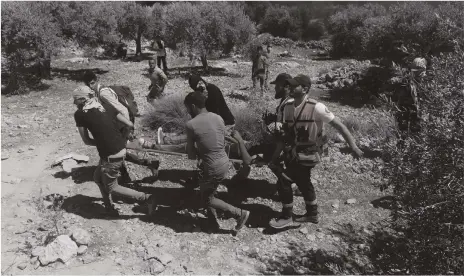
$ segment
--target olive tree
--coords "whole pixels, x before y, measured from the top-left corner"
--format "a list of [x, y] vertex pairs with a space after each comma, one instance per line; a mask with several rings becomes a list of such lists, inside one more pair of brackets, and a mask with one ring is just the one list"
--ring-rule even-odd
[[208, 69], [207, 57], [215, 51], [230, 51], [235, 46], [240, 46], [244, 45], [251, 40], [256, 31], [255, 25], [244, 12], [243, 5], [235, 3], [219, 2], [201, 2], [196, 4], [192, 4], [187, 2], [177, 2], [169, 4], [165, 8], [165, 39], [168, 45], [175, 45], [179, 43], [184, 43], [190, 50], [199, 54], [204, 68]]

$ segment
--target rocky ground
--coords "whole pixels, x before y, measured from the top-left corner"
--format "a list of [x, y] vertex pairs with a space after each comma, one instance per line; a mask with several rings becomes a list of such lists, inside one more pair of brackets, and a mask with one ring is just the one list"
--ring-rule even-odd
[[[155, 136], [148, 119], [151, 108], [144, 100], [149, 82], [146, 76], [147, 61], [138, 62], [98, 59], [75, 59], [67, 56], [53, 61], [53, 80], [46, 80], [43, 90], [25, 95], [2, 97], [2, 184], [2, 274], [231, 274], [297, 274], [336, 273], [337, 269], [330, 265], [344, 256], [347, 248], [355, 247], [367, 253], [366, 243], [347, 239], [346, 228], [369, 235], [371, 224], [387, 220], [389, 212], [373, 203], [384, 195], [375, 185], [381, 183], [380, 171], [382, 163], [373, 148], [372, 137], [357, 133], [357, 138], [361, 145], [371, 149], [366, 159], [354, 160], [340, 137], [332, 139], [328, 154], [314, 172], [313, 178], [321, 208], [322, 221], [317, 225], [310, 224], [280, 232], [270, 231], [267, 226], [270, 219], [278, 214], [280, 204], [276, 195], [275, 178], [267, 168], [253, 168], [250, 178], [246, 183], [227, 183], [219, 188], [219, 196], [252, 212], [248, 225], [236, 237], [228, 230], [234, 227], [234, 219], [221, 214], [223, 233], [209, 234], [204, 231], [205, 211], [200, 204], [198, 191], [184, 188], [185, 180], [195, 167], [194, 163], [178, 156], [157, 155], [161, 162], [159, 179], [153, 183], [153, 179], [146, 178], [134, 188], [154, 194], [159, 205], [154, 215], [150, 218], [136, 208], [136, 204], [118, 201], [121, 216], [115, 220], [104, 216], [99, 190], [92, 180], [93, 171], [98, 161], [96, 150], [83, 144], [75, 127], [71, 92], [77, 85], [77, 75], [84, 69], [92, 69], [100, 73], [104, 84], [122, 84], [130, 86], [135, 94], [143, 116], [137, 120], [137, 135], [150, 139]], [[223, 68], [205, 79], [220, 86], [226, 96], [236, 92], [252, 94], [250, 77], [251, 62], [230, 58], [210, 62], [214, 68]], [[290, 58], [275, 57], [271, 72], [271, 80], [280, 72], [309, 74], [313, 78], [352, 61], [313, 60], [297, 56]], [[181, 65], [187, 61], [180, 59], [167, 60], [172, 67], [166, 95], [189, 92], [186, 76], [188, 71]], [[355, 109], [328, 101], [328, 108], [344, 119], [356, 116], [362, 121], [375, 120], [380, 114], [365, 108]], [[52, 166], [56, 159], [71, 153], [89, 157], [88, 161], [78, 158], [66, 161], [63, 166]], [[226, 100], [240, 110], [243, 100], [227, 96]], [[304, 213], [304, 205], [301, 197], [296, 197], [296, 213]], [[149, 176], [144, 168], [133, 167], [138, 178]], [[275, 105], [272, 91], [265, 95], [270, 106]], [[324, 89], [314, 94], [324, 102]], [[358, 264], [364, 262], [361, 253]], [[230, 177], [235, 172], [231, 166]], [[349, 266], [349, 262], [337, 261]]]

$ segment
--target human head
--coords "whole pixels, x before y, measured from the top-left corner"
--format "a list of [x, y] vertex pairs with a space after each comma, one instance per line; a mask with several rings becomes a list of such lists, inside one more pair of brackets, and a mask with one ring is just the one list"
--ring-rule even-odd
[[194, 91], [199, 92], [203, 94], [203, 96], [207, 97], [206, 82], [198, 75], [194, 75], [196, 74], [189, 76], [189, 85]]
[[263, 48], [260, 44], [260, 46], [257, 46], [257, 53], [260, 55], [264, 54], [263, 53]]
[[278, 99], [285, 98], [289, 95], [290, 89], [288, 85], [287, 84], [286, 80], [292, 78], [289, 74], [285, 73], [282, 73], [278, 75], [274, 81], [269, 84], [275, 84], [275, 99]]
[[88, 101], [91, 97], [92, 99], [93, 91], [87, 86], [79, 86], [79, 87], [75, 89], [72, 93], [73, 97], [73, 102], [79, 109], [83, 107], [87, 100]]
[[188, 112], [191, 116], [193, 118], [200, 113], [201, 110], [205, 108], [205, 106], [206, 98], [199, 92], [191, 92], [185, 97], [184, 104], [186, 107]]
[[95, 73], [94, 73], [91, 71], [87, 71], [84, 73], [83, 80], [84, 84], [88, 86], [91, 89], [96, 92], [98, 88], [98, 78]]
[[306, 75], [300, 74], [290, 80], [287, 80], [291, 87], [290, 96], [292, 97], [296, 97], [301, 96], [308, 93], [310, 89], [311, 85], [311, 81], [309, 77]]
[[150, 59], [148, 62], [150, 70], [151, 69], [152, 69], [156, 68], [157, 64], [155, 60], [154, 59]]
[[268, 55], [271, 51], [271, 47], [272, 48], [271, 44], [267, 44], [267, 47], [266, 47]]

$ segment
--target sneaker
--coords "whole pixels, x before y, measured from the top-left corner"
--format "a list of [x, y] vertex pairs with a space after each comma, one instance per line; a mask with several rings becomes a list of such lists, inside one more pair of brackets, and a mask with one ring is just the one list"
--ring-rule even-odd
[[162, 145], [164, 142], [164, 134], [162, 128], [163, 127], [159, 127], [157, 131], [157, 141], [158, 145]]
[[305, 223], [309, 222], [312, 223], [317, 224], [319, 223], [319, 219], [317, 214], [313, 215], [307, 213], [301, 216], [299, 216], [294, 220], [297, 222], [301, 223]]
[[154, 161], [149, 161], [151, 162], [147, 165], [150, 170], [151, 170], [152, 174], [154, 177], [158, 177], [159, 168], [160, 162], [157, 160], [152, 160]]
[[292, 217], [286, 218], [282, 216], [276, 219], [272, 219], [269, 223], [270, 227], [277, 229], [279, 229], [287, 227], [293, 225], [293, 219]]
[[251, 211], [243, 210], [242, 210], [240, 218], [237, 219], [237, 224], [235, 228], [236, 231], [238, 231], [243, 228], [243, 227], [246, 223], [249, 218], [250, 212]]

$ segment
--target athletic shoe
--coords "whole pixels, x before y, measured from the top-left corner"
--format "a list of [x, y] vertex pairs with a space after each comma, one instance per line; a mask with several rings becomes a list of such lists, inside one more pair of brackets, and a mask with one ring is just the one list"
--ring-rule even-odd
[[319, 223], [319, 219], [317, 214], [315, 215], [309, 215], [307, 212], [305, 215], [299, 216], [295, 219], [296, 222], [303, 223], [309, 222], [312, 223], [317, 224]]
[[293, 225], [293, 219], [292, 217], [286, 218], [282, 216], [276, 219], [272, 219], [269, 223], [270, 227], [277, 229], [281, 229]]

